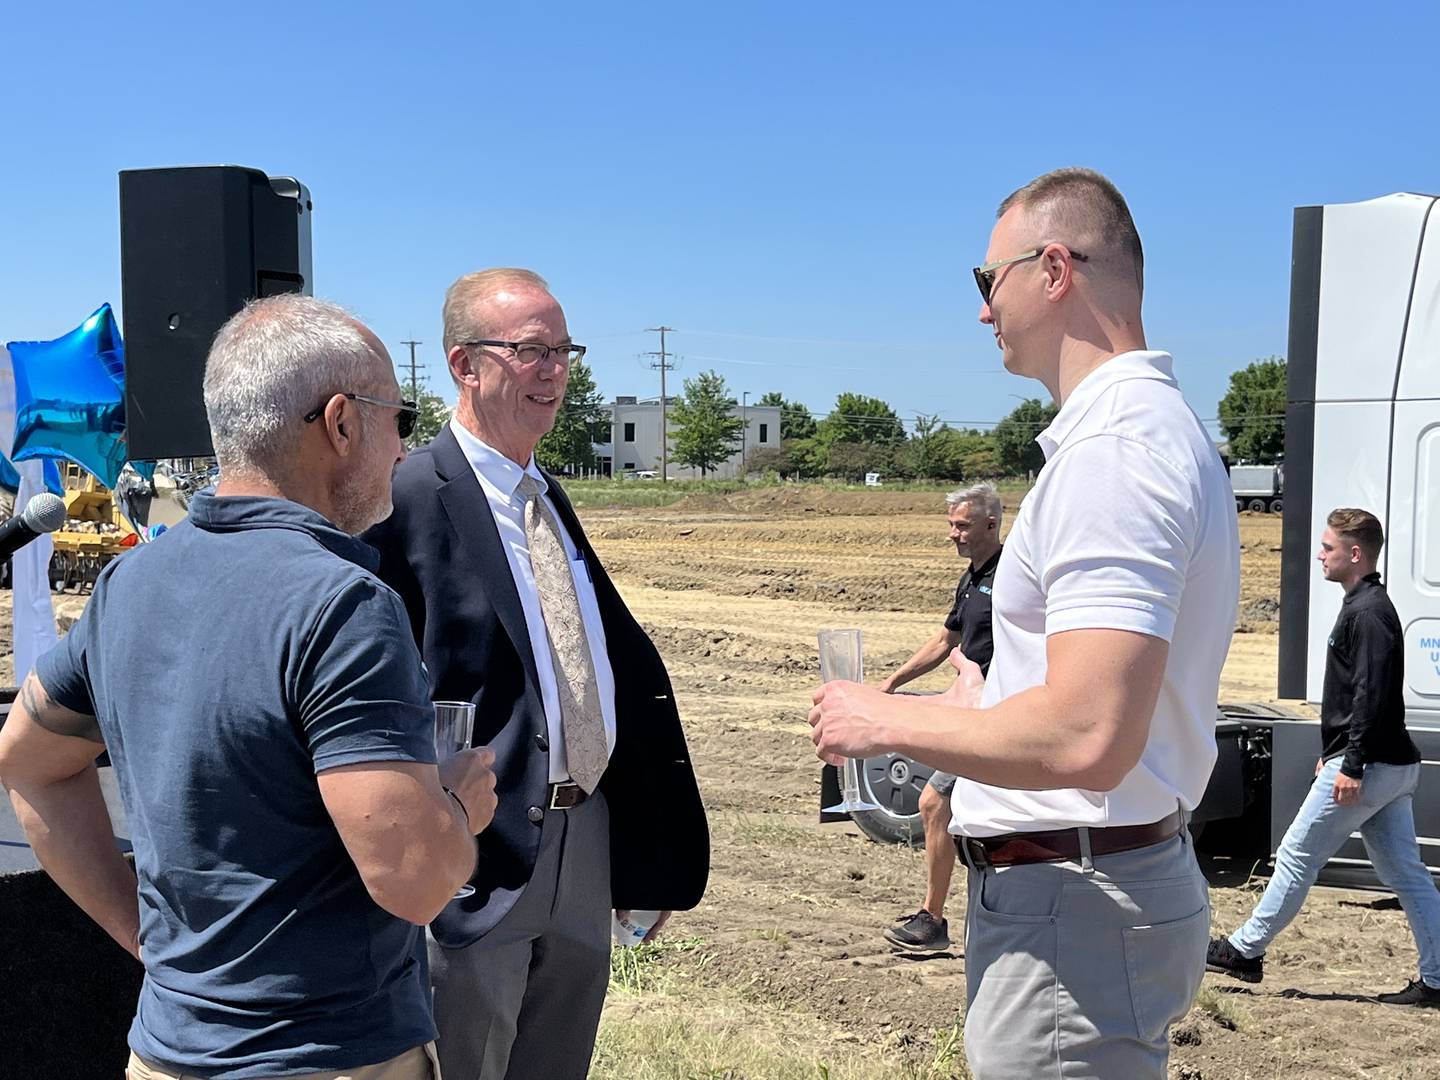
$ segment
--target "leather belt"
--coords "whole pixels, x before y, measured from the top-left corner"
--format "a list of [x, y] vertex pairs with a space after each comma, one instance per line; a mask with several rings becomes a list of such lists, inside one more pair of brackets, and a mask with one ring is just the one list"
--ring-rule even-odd
[[548, 809], [555, 810], [563, 810], [573, 808], [586, 800], [589, 796], [583, 789], [573, 782], [568, 781], [561, 783], [551, 784], [548, 805]]
[[[1020, 865], [1056, 861], [1079, 861], [1083, 855], [1078, 827], [1052, 831], [1011, 833], [982, 838], [957, 836], [955, 842], [958, 853], [975, 867]], [[1144, 825], [1088, 828], [1090, 853], [1091, 858], [1134, 850], [1162, 842], [1178, 834], [1182, 825], [1178, 810], [1160, 821]]]

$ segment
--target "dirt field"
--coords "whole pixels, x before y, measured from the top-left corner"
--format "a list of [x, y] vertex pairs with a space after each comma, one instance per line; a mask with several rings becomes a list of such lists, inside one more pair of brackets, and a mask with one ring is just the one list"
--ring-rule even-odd
[[[870, 843], [851, 825], [817, 825], [818, 771], [804, 718], [817, 677], [816, 628], [841, 624], [864, 628], [869, 679], [890, 671], [935, 629], [950, 603], [961, 566], [945, 538], [942, 500], [935, 495], [763, 489], [730, 496], [695, 497], [664, 509], [588, 509], [582, 517], [618, 585], [663, 652], [673, 678], [713, 828], [713, 868], [709, 893], [699, 910], [677, 916], [664, 946], [618, 960], [593, 1076], [616, 1080], [924, 1077], [965, 1076], [956, 1028], [963, 1011], [964, 959], [960, 949], [923, 960], [891, 953], [879, 934], [895, 917], [916, 910], [924, 888], [921, 853]], [[1440, 1028], [1434, 1013], [1389, 1009], [1361, 996], [1398, 987], [1414, 974], [1415, 952], [1400, 910], [1376, 894], [1320, 889], [1268, 956], [1266, 981], [1254, 988], [1209, 975], [1199, 1004], [1174, 1034], [1171, 1076], [1194, 1079], [1440, 1076]], [[1243, 514], [1244, 577], [1241, 620], [1225, 671], [1224, 697], [1236, 701], [1274, 700], [1280, 519]], [[1216, 929], [1233, 930], [1258, 896], [1259, 884], [1213, 891]], [[957, 942], [964, 909], [963, 873], [957, 873], [948, 914]], [[73, 617], [79, 602], [65, 599], [61, 611]], [[943, 687], [938, 672], [918, 686]], [[9, 630], [8, 591], [0, 621]]]
[[[945, 536], [942, 502], [933, 495], [759, 492], [698, 499], [660, 510], [588, 510], [585, 524], [625, 596], [660, 647], [671, 670], [713, 827], [714, 859], [710, 891], [700, 909], [677, 917], [670, 935], [684, 944], [653, 962], [675, 976], [649, 995], [612, 994], [605, 1037], [632, 1059], [645, 1048], [619, 1040], [628, 1024], [653, 1023], [649, 1054], [670, 1059], [663, 1040], [681, 1037], [695, 1058], [647, 1067], [646, 1076], [794, 1076], [880, 1075], [963, 1076], [952, 1029], [963, 1006], [964, 960], [959, 949], [925, 960], [891, 953], [879, 933], [893, 918], [917, 909], [924, 890], [920, 853], [872, 844], [850, 825], [817, 825], [818, 773], [804, 718], [817, 677], [816, 628], [852, 624], [865, 631], [867, 675], [875, 680], [898, 665], [934, 630], [948, 608], [961, 567]], [[1432, 1077], [1440, 1075], [1440, 1030], [1432, 1014], [1385, 1008], [1359, 996], [1403, 985], [1414, 974], [1415, 952], [1400, 910], [1376, 894], [1318, 889], [1297, 922], [1269, 951], [1266, 980], [1256, 988], [1208, 975], [1201, 1002], [1175, 1033], [1171, 1075], [1197, 1080], [1238, 1080], [1245, 1077]], [[1242, 616], [1224, 673], [1225, 700], [1274, 701], [1281, 520], [1242, 514]], [[1216, 929], [1235, 928], [1258, 896], [1260, 881], [1250, 888], [1214, 890]], [[746, 1039], [770, 1043], [769, 1066], [736, 1064]], [[957, 873], [948, 915], [957, 941], [964, 910], [963, 873]], [[709, 1025], [725, 1034], [714, 1047], [690, 1033]], [[627, 1076], [624, 1064], [601, 1056], [604, 1075]], [[659, 1021], [668, 1008], [689, 1018], [690, 1027]], [[939, 672], [919, 686], [944, 686]]]

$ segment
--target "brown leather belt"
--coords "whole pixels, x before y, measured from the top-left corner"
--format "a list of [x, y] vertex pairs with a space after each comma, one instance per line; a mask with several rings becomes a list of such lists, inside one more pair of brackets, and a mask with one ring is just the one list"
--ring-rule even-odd
[[561, 810], [573, 808], [586, 800], [588, 796], [584, 789], [572, 782], [564, 782], [550, 785], [550, 795], [547, 807], [552, 810]]
[[[1079, 861], [1082, 857], [1079, 829], [1071, 828], [1056, 831], [1012, 833], [980, 838], [957, 836], [954, 841], [960, 856], [977, 867], [1018, 865], [1059, 861]], [[1144, 825], [1088, 828], [1090, 855], [1096, 857], [1134, 850], [1162, 842], [1178, 834], [1182, 825], [1178, 810], [1160, 821]]]

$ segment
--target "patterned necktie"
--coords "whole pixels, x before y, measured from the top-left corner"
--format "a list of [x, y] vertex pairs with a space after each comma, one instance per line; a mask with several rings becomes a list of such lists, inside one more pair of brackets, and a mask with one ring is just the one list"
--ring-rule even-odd
[[528, 473], [523, 476], [517, 490], [525, 497], [524, 522], [531, 562], [552, 653], [561, 709], [563, 734], [571, 779], [588, 794], [593, 792], [608, 764], [608, 750], [594, 664], [559, 523], [546, 503], [539, 496], [540, 486]]

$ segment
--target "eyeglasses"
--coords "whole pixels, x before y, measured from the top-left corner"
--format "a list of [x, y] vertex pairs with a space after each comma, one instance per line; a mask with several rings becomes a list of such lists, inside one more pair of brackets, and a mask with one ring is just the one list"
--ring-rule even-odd
[[[996, 271], [1004, 266], [1040, 257], [1052, 246], [1064, 246], [1051, 242], [1010, 258], [996, 261], [973, 269], [975, 280], [983, 300], [988, 306], [996, 281]], [[1071, 258], [1076, 262], [1088, 262], [1088, 257], [1078, 252], [1065, 248]]]
[[537, 342], [522, 342], [491, 340], [474, 340], [459, 343], [464, 346], [485, 346], [510, 349], [522, 363], [530, 364], [538, 363], [555, 355], [557, 364], [568, 367], [579, 361], [586, 353], [586, 347], [572, 343], [553, 347]]
[[[403, 440], [409, 438], [415, 429], [419, 410], [416, 402], [409, 400], [394, 402], [354, 393], [342, 393], [338, 395], [350, 400], [397, 410], [396, 421], [398, 435]], [[312, 423], [323, 413], [329, 399], [326, 402], [303, 417], [305, 423]]]

